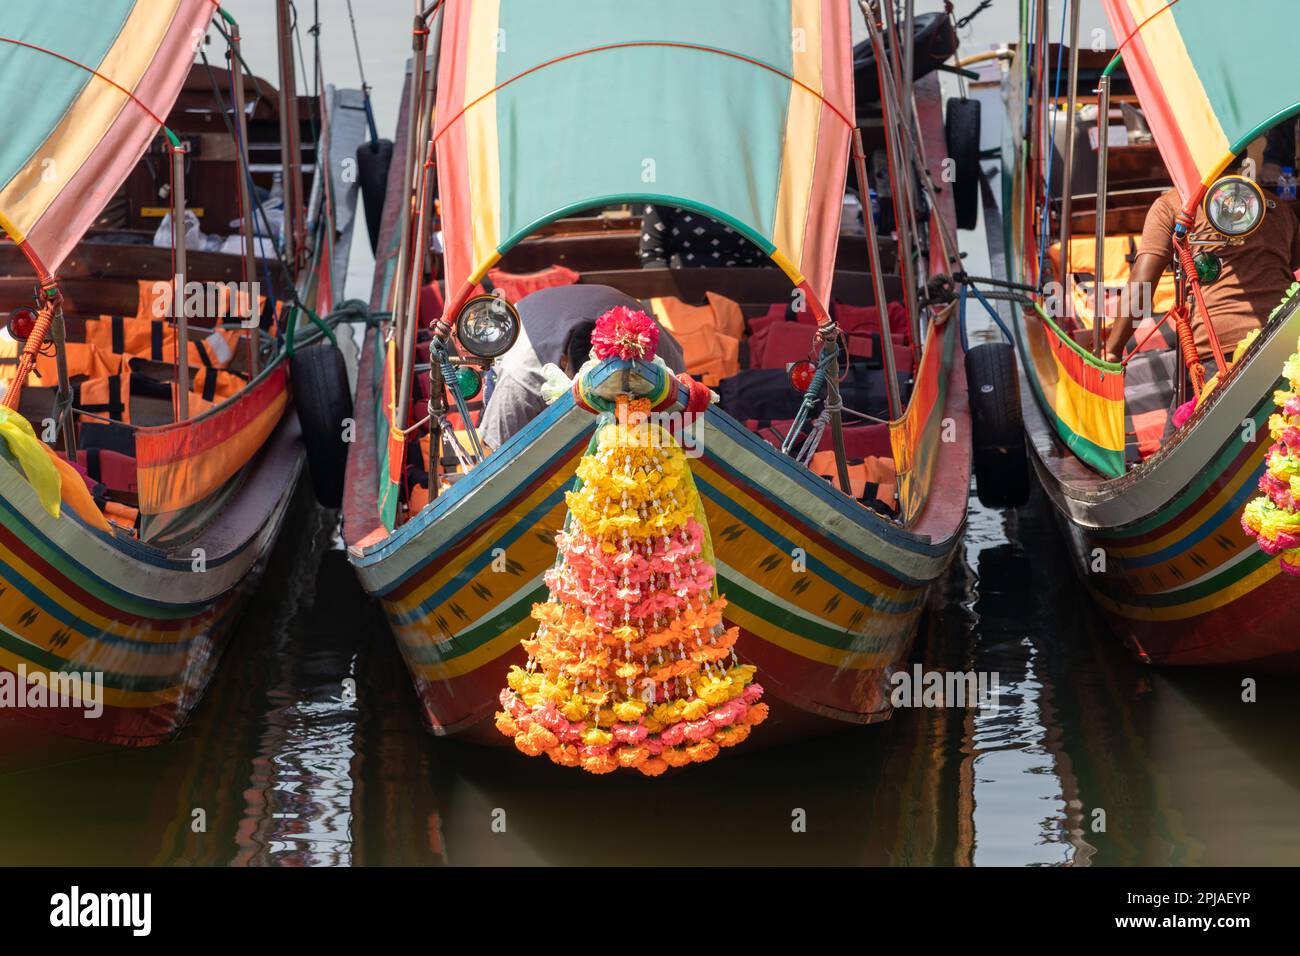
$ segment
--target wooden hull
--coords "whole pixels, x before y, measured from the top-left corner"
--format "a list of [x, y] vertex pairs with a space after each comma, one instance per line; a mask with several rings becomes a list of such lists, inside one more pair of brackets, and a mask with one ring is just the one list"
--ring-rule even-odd
[[[727, 624], [740, 627], [739, 653], [755, 666], [768, 694], [801, 714], [830, 719], [825, 724], [874, 722], [889, 717], [888, 677], [910, 649], [930, 586], [946, 567], [963, 527], [969, 471], [968, 447], [963, 440], [938, 444], [940, 487], [910, 532], [873, 513], [786, 458], [724, 413], [709, 412], [700, 457], [691, 461], [715, 548], [720, 590], [728, 599]], [[531, 632], [530, 606], [546, 597], [542, 574], [555, 560], [554, 534], [565, 518], [564, 496], [595, 421], [566, 396], [410, 521], [372, 545], [350, 540], [350, 557], [366, 591], [380, 600], [415, 683], [425, 719], [436, 734], [471, 729], [492, 716], [509, 666], [524, 661], [518, 641]], [[350, 457], [345, 534], [355, 534], [362, 516], [376, 513], [377, 466], [373, 440], [376, 422], [375, 341], [368, 341], [359, 376], [358, 440]], [[964, 439], [967, 419], [964, 378], [957, 348], [942, 406]]]
[[[126, 539], [108, 540], [67, 516], [54, 520], [41, 507], [25, 478], [6, 462], [0, 462], [0, 680], [14, 684], [19, 673], [100, 675], [102, 712], [95, 717], [82, 701], [65, 700], [63, 706], [21, 706], [9, 701], [0, 710], [0, 762], [30, 748], [45, 735], [132, 747], [164, 742], [180, 729], [207, 687], [243, 601], [256, 585], [301, 471], [302, 456], [296, 416], [288, 414], [250, 469], [241, 501], [221, 514], [197, 540], [169, 554]], [[204, 548], [206, 570], [195, 571], [193, 548]]]
[[[1153, 664], [1300, 671], [1300, 628], [1296, 628], [1293, 608], [1300, 599], [1300, 579], [1281, 573], [1278, 559], [1267, 556], [1241, 528], [1244, 505], [1256, 494], [1270, 443], [1267, 420], [1274, 411], [1273, 392], [1284, 385], [1279, 373], [1300, 336], [1300, 310], [1266, 327], [1225, 386], [1214, 391], [1184, 428], [1157, 453], [1118, 478], [1108, 479], [1091, 470], [1065, 448], [1041, 403], [1025, 344], [1025, 323], [1039, 321], [1018, 310], [1012, 318], [1019, 339], [1022, 406], [1034, 467], [1058, 515], [1082, 581], [1119, 636], [1143, 659]], [[1014, 281], [1033, 283], [1036, 271], [1036, 245], [1040, 227], [1025, 196], [1020, 141], [1012, 141], [1004, 165], [1010, 204], [1003, 235], [990, 223], [990, 246], [1006, 244], [1007, 275]]]
[[[1300, 596], [1300, 581], [1281, 572], [1278, 560], [1265, 554], [1240, 527], [1243, 506], [1256, 495], [1267, 452], [1267, 417], [1275, 410], [1270, 396], [1276, 382], [1271, 376], [1255, 408], [1234, 420], [1254, 419], [1261, 439], [1243, 444], [1240, 425], [1228, 420], [1226, 443], [1207, 458], [1203, 470], [1168, 503], [1124, 526], [1088, 527], [1069, 517], [1068, 494], [1039, 457], [1035, 464], [1057, 508], [1086, 587], [1113, 627], [1138, 655], [1156, 664], [1260, 668], [1300, 673], [1300, 631], [1295, 627], [1293, 609]], [[1105, 570], [1091, 571], [1097, 554], [1105, 555]], [[1188, 442], [1209, 437], [1203, 434], [1188, 436]], [[1295, 328], [1286, 338], [1295, 342]], [[1208, 430], [1208, 421], [1195, 427]], [[1248, 385], [1241, 379], [1233, 387]]]

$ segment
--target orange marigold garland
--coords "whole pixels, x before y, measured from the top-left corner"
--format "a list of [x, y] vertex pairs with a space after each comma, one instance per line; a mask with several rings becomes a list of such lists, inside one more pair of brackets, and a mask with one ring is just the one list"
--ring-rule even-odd
[[[556, 537], [560, 560], [546, 575], [550, 599], [533, 607], [536, 633], [522, 642], [529, 656], [526, 667], [511, 667], [495, 724], [524, 753], [600, 774], [627, 767], [655, 777], [669, 768], [712, 759], [721, 748], [741, 743], [768, 714], [752, 666], [739, 663], [734, 650], [738, 630], [721, 623], [727, 600], [718, 594], [707, 524], [685, 455], [670, 432], [650, 420], [648, 401], [623, 398], [601, 424], [578, 468], [578, 487], [566, 495], [570, 521]], [[646, 314], [618, 308], [599, 318], [593, 340], [595, 357], [644, 358], [653, 354], [659, 329]]]

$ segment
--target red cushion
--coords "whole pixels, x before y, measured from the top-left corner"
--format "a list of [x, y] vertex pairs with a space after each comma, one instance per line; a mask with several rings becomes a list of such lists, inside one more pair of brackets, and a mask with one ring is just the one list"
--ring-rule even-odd
[[493, 287], [502, 293], [509, 302], [516, 303], [533, 292], [552, 287], [576, 284], [581, 278], [579, 273], [559, 265], [555, 265], [537, 272], [524, 274], [511, 274], [498, 269], [491, 270], [488, 275]]
[[[875, 423], [845, 424], [844, 433], [847, 459], [857, 459], [869, 456], [892, 457], [892, 448], [887, 425]], [[745, 422], [746, 426], [775, 447], [779, 447], [783, 436], [787, 434], [792, 422], [788, 420], [767, 422], [750, 420]], [[817, 451], [833, 450], [833, 437], [829, 427], [823, 435]]]
[[813, 356], [816, 333], [815, 325], [784, 321], [777, 321], [766, 325], [749, 337], [750, 368], [784, 368], [787, 363], [808, 359]]
[[766, 314], [748, 320], [748, 326], [751, 334], [755, 334], [774, 323], [786, 323], [804, 326], [816, 326], [816, 320], [809, 309], [796, 313], [794, 322], [789, 322], [789, 303], [777, 303], [770, 306]]
[[[838, 325], [846, 331], [882, 331], [879, 310], [874, 306], [855, 306], [836, 302], [832, 306], [832, 313]], [[887, 306], [892, 335], [901, 337], [904, 342], [910, 341], [905, 307], [897, 302], [889, 302]]]
[[444, 308], [444, 302], [440, 287], [436, 281], [421, 287], [419, 299], [420, 328], [426, 328], [442, 315]]
[[137, 464], [135, 458], [107, 449], [78, 449], [75, 467], [87, 480], [88, 487], [93, 491], [94, 482], [98, 481], [112, 491], [135, 493], [138, 491], [137, 478]]

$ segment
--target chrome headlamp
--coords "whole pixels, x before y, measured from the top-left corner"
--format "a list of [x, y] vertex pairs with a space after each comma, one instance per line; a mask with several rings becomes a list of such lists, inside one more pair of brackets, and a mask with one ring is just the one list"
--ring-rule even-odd
[[1265, 213], [1266, 203], [1262, 188], [1254, 181], [1241, 175], [1231, 175], [1220, 178], [1206, 192], [1202, 206], [1205, 215], [1211, 226], [1222, 235], [1230, 239], [1241, 239], [1253, 233], [1261, 224]]
[[521, 325], [520, 315], [513, 305], [500, 296], [482, 295], [470, 299], [461, 310], [456, 320], [456, 336], [466, 351], [482, 358], [494, 359], [508, 351], [517, 340]]

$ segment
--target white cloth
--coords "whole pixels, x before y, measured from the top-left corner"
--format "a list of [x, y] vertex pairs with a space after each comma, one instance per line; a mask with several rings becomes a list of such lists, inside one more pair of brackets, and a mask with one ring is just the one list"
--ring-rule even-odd
[[[522, 299], [518, 304], [522, 327], [517, 342], [495, 365], [496, 382], [483, 413], [479, 428], [480, 437], [489, 448], [496, 449], [546, 408], [543, 391], [548, 382], [544, 365], [559, 365], [570, 331], [584, 321], [592, 321], [618, 305], [642, 311], [640, 302], [608, 286], [578, 284], [540, 290]], [[669, 332], [661, 327], [657, 353], [674, 373], [684, 370], [685, 364], [680, 345]]]

